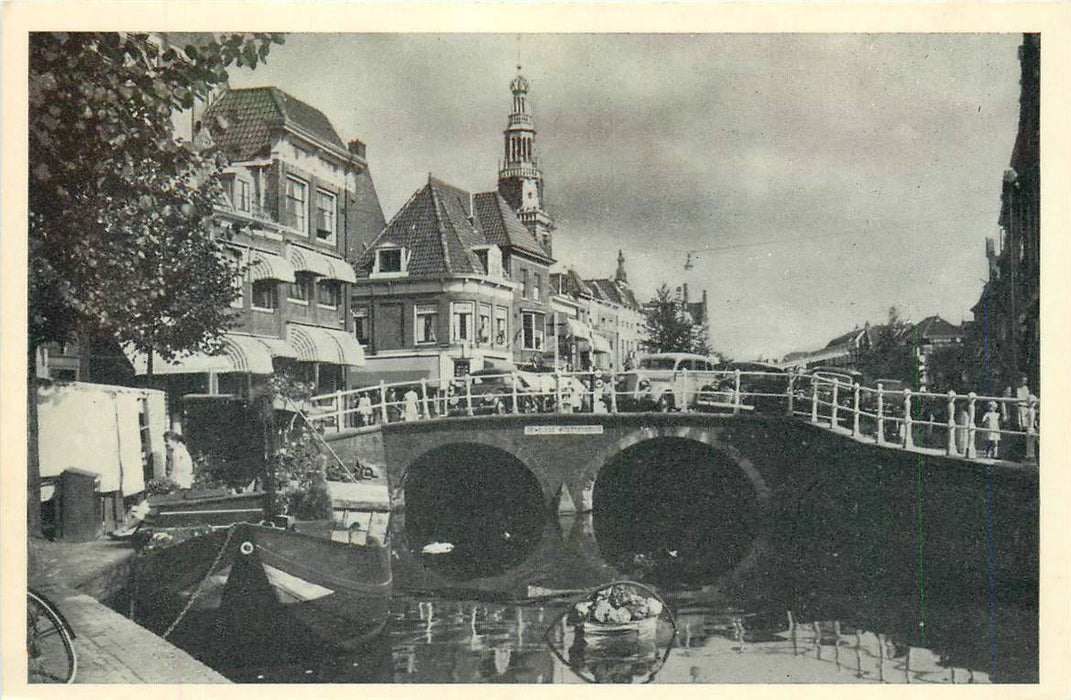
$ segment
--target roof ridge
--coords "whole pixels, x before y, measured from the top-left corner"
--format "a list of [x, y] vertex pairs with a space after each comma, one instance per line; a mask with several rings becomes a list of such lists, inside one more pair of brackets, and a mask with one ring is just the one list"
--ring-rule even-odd
[[434, 179], [430, 175], [426, 187], [429, 191], [432, 203], [432, 210], [436, 225], [435, 228], [438, 234], [439, 241], [442, 251], [442, 257], [447, 273], [453, 273], [453, 266], [450, 258], [444, 223], [439, 209], [442, 204], [441, 199], [441, 194], [433, 183]]

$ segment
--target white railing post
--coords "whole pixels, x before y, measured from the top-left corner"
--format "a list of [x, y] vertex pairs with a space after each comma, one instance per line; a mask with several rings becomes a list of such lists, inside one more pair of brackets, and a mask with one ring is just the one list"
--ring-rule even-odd
[[518, 414], [518, 385], [519, 377], [515, 369], [511, 374], [511, 384], [512, 414]]
[[955, 401], [956, 395], [953, 390], [949, 390], [948, 395], [947, 414], [948, 412], [947, 424], [948, 428], [946, 452], [950, 457], [958, 454], [955, 443], [955, 431], [956, 427], [955, 420]]
[[880, 445], [885, 443], [884, 430], [885, 430], [884, 403], [883, 384], [879, 382], [877, 385], [877, 426], [876, 443]]
[[610, 383], [609, 387], [611, 400], [610, 403], [610, 412], [613, 414], [617, 414], [618, 410], [617, 401], [617, 393], [616, 389], [617, 385], [617, 376], [615, 371], [611, 371], [610, 376]]
[[380, 382], [381, 406], [381, 415], [383, 424], [387, 424], [389, 422], [387, 405], [385, 381], [381, 379]]
[[474, 414], [472, 403], [471, 386], [472, 388], [472, 379], [471, 375], [467, 374], [465, 375], [466, 397], [466, 407], [467, 415], [473, 416]]
[[818, 377], [815, 375], [811, 375], [811, 422], [816, 424], [818, 421], [818, 389], [817, 391]]
[[1026, 445], [1025, 462], [1032, 465], [1037, 463], [1036, 446], [1037, 433], [1035, 425], [1037, 417], [1037, 408], [1036, 399], [1033, 395], [1028, 397], [1028, 424], [1026, 432]]
[[965, 456], [969, 459], [976, 459], [976, 448], [975, 444], [976, 432], [976, 395], [973, 391], [968, 394], [968, 415], [967, 438], [966, 452]]
[[343, 429], [344, 409], [344, 399], [342, 390], [337, 390], [334, 397], [335, 415], [335, 421], [336, 431], [340, 433]]
[[858, 437], [860, 433], [860, 385], [856, 381], [853, 386], [853, 419], [852, 434], [854, 437]]
[[734, 369], [734, 391], [733, 414], [738, 415], [741, 409], [741, 371], [738, 369]]
[[909, 388], [904, 388], [904, 420], [903, 424], [904, 430], [904, 434], [903, 445], [904, 449], [911, 449], [914, 447], [912, 431], [913, 426], [913, 422], [911, 414], [911, 397], [912, 393]]
[[786, 394], [786, 402], [787, 408], [786, 415], [790, 417], [794, 415], [794, 388], [796, 376], [797, 376], [795, 370], [792, 373], [788, 375]]
[[833, 383], [831, 405], [830, 428], [836, 430], [839, 426], [839, 391], [840, 381], [834, 379]]
[[563, 413], [561, 386], [561, 377], [560, 370], [556, 369], [554, 374], [555, 384], [555, 412], [559, 413]]
[[431, 414], [429, 408], [429, 403], [426, 378], [421, 377], [421, 389], [422, 407], [425, 419], [431, 419]]

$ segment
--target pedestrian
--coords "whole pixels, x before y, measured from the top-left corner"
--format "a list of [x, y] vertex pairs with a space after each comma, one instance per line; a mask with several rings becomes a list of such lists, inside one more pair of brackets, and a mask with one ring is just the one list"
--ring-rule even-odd
[[358, 410], [363, 426], [367, 426], [373, 424], [373, 411], [371, 397], [366, 393], [361, 393], [358, 403]]
[[1025, 432], [1030, 424], [1029, 409], [1029, 403], [1032, 397], [1030, 389], [1028, 385], [1028, 378], [1024, 373], [1020, 378], [1020, 383], [1014, 392], [1017, 399], [1017, 429]]
[[193, 464], [192, 459], [186, 447], [184, 438], [180, 433], [173, 431], [167, 431], [164, 435], [165, 442], [168, 452], [169, 465], [168, 469], [170, 478], [182, 489], [190, 489], [193, 485]]
[[985, 435], [985, 457], [992, 459], [997, 459], [999, 452], [999, 444], [1001, 437], [999, 430], [1001, 417], [996, 401], [990, 401], [988, 405], [988, 409], [982, 418], [982, 423]]
[[413, 387], [409, 387], [403, 398], [404, 402], [404, 420], [407, 422], [414, 422], [420, 419], [418, 404], [419, 396]]

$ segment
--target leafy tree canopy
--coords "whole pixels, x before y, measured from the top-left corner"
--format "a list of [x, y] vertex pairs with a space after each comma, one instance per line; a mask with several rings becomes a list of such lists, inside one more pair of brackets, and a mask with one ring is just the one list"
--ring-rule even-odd
[[889, 309], [887, 323], [877, 329], [873, 343], [860, 348], [855, 366], [866, 376], [873, 379], [884, 378], [901, 380], [912, 385], [916, 383], [917, 366], [914, 359], [912, 339], [909, 334], [912, 326], [900, 316], [899, 310], [894, 306]]
[[169, 358], [178, 351], [210, 346], [226, 328], [236, 269], [207, 228], [219, 192], [220, 156], [176, 139], [172, 117], [226, 84], [228, 67], [254, 67], [265, 60], [272, 44], [283, 42], [280, 35], [161, 35], [122, 33], [36, 33], [31, 35], [29, 69], [29, 331], [31, 345], [83, 335], [111, 337], [145, 351], [152, 349]]
[[682, 297], [672, 292], [666, 284], [662, 284], [657, 290], [653, 299], [645, 305], [645, 323], [643, 344], [649, 352], [689, 352], [705, 355], [710, 354], [707, 329], [704, 324], [695, 322], [688, 310]]

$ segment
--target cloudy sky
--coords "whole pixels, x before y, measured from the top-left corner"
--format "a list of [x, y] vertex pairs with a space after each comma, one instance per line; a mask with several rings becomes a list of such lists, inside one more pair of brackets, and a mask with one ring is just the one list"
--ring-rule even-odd
[[[632, 285], [646, 298], [661, 282], [709, 291], [712, 345], [739, 359], [813, 348], [865, 321], [880, 322], [894, 303], [914, 321], [936, 313], [955, 323], [969, 316], [985, 275], [984, 238], [996, 235], [1001, 175], [1009, 161], [1018, 121], [1018, 35], [522, 35], [290, 35], [261, 68], [233, 74], [232, 86], [275, 85], [325, 111], [345, 141], [356, 136], [366, 142], [372, 173], [388, 220], [431, 173], [463, 188], [481, 192], [495, 187], [510, 99], [508, 87], [520, 55], [538, 133], [536, 149], [545, 176], [547, 205], [557, 222], [555, 257], [589, 277], [613, 275], [617, 248], [623, 248]], [[694, 267], [683, 269], [690, 250]]]

